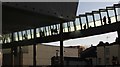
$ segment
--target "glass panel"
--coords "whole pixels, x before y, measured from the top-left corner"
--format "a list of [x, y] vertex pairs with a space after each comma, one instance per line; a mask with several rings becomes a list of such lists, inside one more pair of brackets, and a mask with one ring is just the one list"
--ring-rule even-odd
[[57, 24], [58, 35], [60, 32], [60, 24]]
[[58, 33], [57, 30], [57, 26], [55, 25], [53, 25], [53, 33], [56, 35]]
[[117, 16], [117, 20], [120, 21], [120, 8], [116, 8]]
[[56, 25], [52, 25], [51, 28], [51, 32], [54, 36], [55, 35], [57, 34], [57, 30]]
[[108, 19], [107, 12], [101, 12], [102, 19], [103, 25], [108, 24], [108, 20], [106, 19]]
[[4, 39], [4, 43], [9, 43], [11, 39], [10, 38], [10, 34], [4, 34], [2, 40], [3, 38], [2, 42]]
[[86, 17], [80, 17], [81, 19], [82, 27], [83, 29], [87, 29], [87, 24]]
[[7, 36], [8, 42], [9, 44], [11, 41], [11, 34], [7, 34], [8, 38]]
[[75, 20], [76, 30], [81, 30], [79, 18], [76, 18]]
[[36, 37], [40, 37], [39, 28], [36, 28]]
[[70, 26], [70, 22], [67, 22], [68, 33], [69, 31], [70, 33], [71, 27]]
[[19, 36], [19, 40], [22, 40], [22, 36], [21, 32], [18, 32]]
[[48, 28], [49, 35], [51, 35], [51, 27], [49, 25]]
[[51, 27], [51, 33], [53, 36], [53, 30], [52, 32], [53, 26], [52, 24]]
[[49, 30], [48, 26], [44, 27], [46, 28], [47, 36], [51, 35], [49, 34]]
[[89, 26], [90, 27], [94, 27], [93, 17], [94, 16], [90, 15], [88, 17], [87, 15]]
[[97, 26], [101, 26], [101, 24], [100, 15], [98, 14], [94, 14], [95, 20], [96, 27]]
[[46, 37], [47, 35], [47, 31], [45, 27], [43, 27], [43, 30]]
[[2, 44], [2, 39], [3, 39], [1, 34], [0, 37], [0, 44]]
[[31, 39], [35, 38], [34, 37], [34, 31], [35, 30], [31, 29], [31, 33], [32, 37]]
[[23, 35], [22, 33], [23, 40], [28, 38], [27, 37], [26, 31], [22, 31]]
[[27, 30], [28, 38], [28, 39], [32, 39], [31, 38], [30, 30]]
[[43, 27], [41, 27], [40, 30], [40, 37], [41, 37], [45, 36]]
[[74, 25], [72, 21], [70, 23], [70, 31], [74, 31]]
[[[111, 20], [111, 24], [112, 23], [116, 22], [114, 10], [108, 10], [109, 15], [110, 19], [108, 17], [108, 20]], [[109, 23], [109, 22], [108, 21], [108, 23]]]
[[[18, 41], [18, 35], [17, 35], [17, 32], [14, 33], [14, 41]], [[8, 37], [7, 37], [7, 40], [8, 40]], [[8, 35], [7, 35], [8, 36]]]
[[63, 32], [68, 32], [68, 30], [67, 23], [63, 23]]

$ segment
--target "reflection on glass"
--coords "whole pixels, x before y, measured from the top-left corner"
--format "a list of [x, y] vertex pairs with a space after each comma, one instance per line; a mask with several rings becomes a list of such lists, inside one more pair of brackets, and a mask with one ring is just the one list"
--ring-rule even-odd
[[57, 24], [57, 29], [59, 35], [60, 32], [60, 24]]
[[81, 30], [79, 18], [76, 18], [75, 21], [76, 30]]
[[68, 30], [67, 23], [63, 23], [63, 32], [68, 32]]
[[93, 16], [91, 15], [89, 16], [87, 16], [89, 25], [89, 27], [94, 27]]
[[[18, 36], [16, 31], [14, 34], [14, 41], [18, 41]], [[8, 39], [10, 37], [7, 37], [7, 41]], [[8, 34], [7, 36], [9, 36]]]
[[47, 36], [51, 35], [49, 34], [49, 30], [48, 26], [44, 27], [46, 28]]
[[31, 39], [31, 35], [30, 30], [27, 30], [28, 38], [29, 39]]
[[96, 26], [101, 26], [100, 14], [99, 16], [99, 14], [94, 14]]
[[36, 37], [40, 37], [39, 28], [36, 28]]
[[87, 24], [86, 17], [81, 17], [82, 28], [85, 29], [87, 29]]
[[[103, 25], [108, 24], [108, 19], [107, 12], [101, 12], [102, 20]], [[103, 22], [103, 18], [106, 17], [106, 22], [107, 23]]]
[[116, 22], [114, 10], [108, 10], [109, 15], [111, 22], [112, 23]]
[[[120, 7], [118, 8], [117, 8], [116, 12], [117, 10], [117, 15], [119, 15], [120, 15]], [[119, 22], [120, 20], [120, 16], [118, 16], [117, 19]]]
[[75, 30], [74, 27], [72, 20], [70, 23], [70, 31], [74, 31]]

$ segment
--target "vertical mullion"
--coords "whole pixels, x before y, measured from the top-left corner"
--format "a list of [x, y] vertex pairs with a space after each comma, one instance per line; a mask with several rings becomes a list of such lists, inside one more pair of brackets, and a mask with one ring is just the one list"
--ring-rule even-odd
[[60, 34], [60, 24], [58, 24], [58, 30], [59, 30], [58, 34]]
[[75, 32], [76, 30], [76, 26], [75, 21], [73, 21], [74, 29]]
[[70, 22], [67, 22], [68, 33], [69, 31], [70, 33], [70, 25], [68, 23]]
[[21, 31], [22, 39], [23, 40], [24, 39], [23, 36], [23, 31]]
[[49, 36], [48, 27], [47, 25], [45, 28], [47, 35], [48, 36]]
[[63, 32], [65, 32], [65, 23], [63, 23]]
[[57, 24], [55, 25], [57, 33], [58, 35], [58, 31]]
[[101, 25], [103, 25], [102, 20], [101, 11], [99, 9], [99, 14], [101, 22]]
[[50, 32], [50, 26], [48, 26], [49, 37], [51, 35]]
[[46, 37], [47, 35], [46, 27], [43, 27], [45, 35]]
[[32, 40], [32, 32], [30, 28], [30, 32], [31, 38]]
[[89, 28], [88, 18], [87, 15], [85, 15], [86, 19], [87, 27]]
[[117, 15], [115, 6], [113, 7], [114, 9], [115, 17], [116, 19], [116, 23], [118, 20], [117, 19]]
[[39, 32], [39, 36], [41, 37], [41, 32], [42, 32], [40, 28], [38, 28]]
[[108, 19], [109, 17], [109, 13], [107, 7], [106, 10]]
[[93, 12], [92, 14], [94, 25], [95, 28], [96, 26], [95, 21], [95, 17]]
[[27, 30], [25, 30], [25, 34], [28, 40], [28, 35]]
[[80, 15], [79, 17], [80, 25], [82, 31], [82, 23]]
[[18, 42], [20, 40], [19, 36], [19, 32], [17, 32]]
[[[51, 24], [50, 26], [50, 30], [52, 30], [51, 28]], [[51, 35], [53, 35], [52, 31], [51, 31]]]

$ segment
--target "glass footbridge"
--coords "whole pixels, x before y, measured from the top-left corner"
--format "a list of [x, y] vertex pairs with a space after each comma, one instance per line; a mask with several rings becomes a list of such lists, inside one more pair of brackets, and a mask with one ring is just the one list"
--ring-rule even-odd
[[[81, 37], [78, 35], [81, 35], [80, 33], [82, 33], [82, 32], [96, 28], [103, 27], [105, 26], [109, 28], [109, 24], [112, 27], [111, 25], [116, 26], [114, 25], [118, 25], [120, 24], [119, 20], [120, 22], [120, 4], [114, 4], [113, 6], [109, 6], [104, 9], [100, 9], [95, 11], [89, 12], [84, 13], [86, 14], [80, 14], [78, 17], [77, 15], [75, 21], [64, 22], [62, 25], [63, 29], [63, 35], [65, 34], [66, 39], [70, 39], [68, 38], [72, 36]], [[34, 30], [36, 30], [36, 38], [41, 39], [37, 41], [41, 43], [52, 41], [57, 41], [59, 38], [60, 34], [60, 24], [56, 24], [54, 25], [53, 25], [42, 27], [39, 28], [26, 30], [14, 32], [14, 33], [3, 34], [0, 38], [0, 42], [4, 48], [5, 43], [6, 44], [14, 43], [18, 44], [16, 43], [24, 41], [28, 42], [29, 41], [28, 45], [29, 44], [32, 43], [34, 39]], [[106, 18], [106, 24], [104, 21], [103, 23], [103, 19], [104, 15]], [[73, 35], [68, 35], [67, 37], [67, 34], [71, 34]], [[112, 22], [107, 22], [110, 20]], [[56, 37], [56, 38], [52, 38], [52, 37]], [[110, 18], [110, 19], [107, 18], [111, 17]], [[71, 33], [74, 32], [74, 34]], [[82, 36], [83, 35], [85, 34], [82, 34]], [[65, 40], [64, 37], [63, 39]], [[99, 31], [98, 29], [97, 31]], [[56, 39], [57, 37], [58, 39]]]

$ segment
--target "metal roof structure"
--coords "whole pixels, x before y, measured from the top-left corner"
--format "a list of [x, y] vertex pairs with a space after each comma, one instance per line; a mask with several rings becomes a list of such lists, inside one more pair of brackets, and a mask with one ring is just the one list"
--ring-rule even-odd
[[2, 27], [3, 25], [2, 30], [3, 34], [8, 33], [20, 31], [33, 28], [45, 26], [53, 24], [57, 24], [62, 22], [74, 20], [76, 15], [77, 8], [78, 2], [3, 2], [2, 5]]

